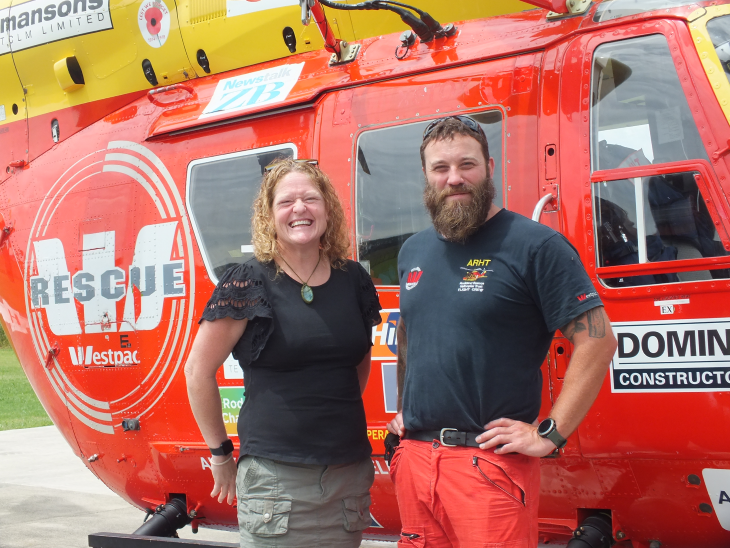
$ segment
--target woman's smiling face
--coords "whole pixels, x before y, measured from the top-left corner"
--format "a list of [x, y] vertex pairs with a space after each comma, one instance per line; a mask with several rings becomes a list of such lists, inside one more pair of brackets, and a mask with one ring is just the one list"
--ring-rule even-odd
[[273, 205], [274, 220], [278, 243], [283, 247], [315, 245], [319, 246], [320, 240], [327, 227], [327, 217], [325, 203], [322, 195], [307, 174], [293, 171], [283, 177], [277, 185], [274, 194]]

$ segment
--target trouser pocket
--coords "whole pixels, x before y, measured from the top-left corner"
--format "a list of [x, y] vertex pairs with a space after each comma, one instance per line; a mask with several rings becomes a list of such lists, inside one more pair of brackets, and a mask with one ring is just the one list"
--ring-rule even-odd
[[371, 526], [372, 520], [369, 510], [371, 502], [371, 498], [369, 494], [363, 494], [342, 499], [344, 519], [344, 528], [349, 532], [354, 532], [361, 531]]
[[242, 522], [248, 532], [263, 537], [273, 537], [287, 534], [289, 517], [291, 510], [291, 497], [247, 497], [239, 501], [241, 518], [238, 523]]
[[526, 504], [526, 498], [524, 489], [508, 474], [502, 466], [483, 457], [475, 454], [472, 458], [472, 464], [480, 476], [485, 481], [489, 484], [502, 492], [524, 508]]

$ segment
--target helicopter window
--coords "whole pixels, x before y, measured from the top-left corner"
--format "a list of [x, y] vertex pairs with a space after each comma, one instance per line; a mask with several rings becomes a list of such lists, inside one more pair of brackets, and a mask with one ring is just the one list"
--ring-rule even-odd
[[228, 268], [246, 261], [253, 257], [251, 241], [251, 206], [261, 184], [265, 167], [277, 158], [286, 157], [296, 157], [296, 148], [293, 143], [192, 161], [188, 167], [187, 202], [195, 233], [210, 278], [215, 283]]
[[695, 159], [708, 159], [690, 111], [670, 54], [666, 39], [662, 34], [643, 37], [604, 44], [597, 48], [594, 55], [591, 117], [592, 131], [592, 170], [602, 170]]
[[598, 5], [594, 18], [594, 22], [603, 22], [628, 16], [658, 10], [679, 7], [696, 3], [697, 0], [605, 0]]
[[[430, 120], [422, 122], [377, 129], [365, 132], [359, 137], [357, 144], [357, 173], [356, 178], [358, 259], [367, 268], [377, 285], [398, 285], [397, 258], [400, 249], [405, 240], [413, 234], [430, 226], [431, 222], [423, 202], [424, 179], [419, 151], [423, 132]], [[502, 167], [502, 136], [503, 128], [501, 111], [494, 110], [468, 115], [480, 123], [487, 137], [491, 155], [495, 162], [494, 180], [497, 191], [494, 203], [502, 207], [503, 172]]]
[[706, 27], [714, 47], [725, 73], [726, 77], [730, 80], [730, 14], [712, 19], [707, 23]]
[[[593, 183], [596, 243], [599, 265], [605, 267], [643, 263], [718, 257], [727, 255], [696, 182], [697, 173], [687, 172]], [[730, 269], [719, 269], [672, 273], [640, 275], [606, 279], [601, 280], [609, 287], [622, 287], [705, 280], [730, 277]]]

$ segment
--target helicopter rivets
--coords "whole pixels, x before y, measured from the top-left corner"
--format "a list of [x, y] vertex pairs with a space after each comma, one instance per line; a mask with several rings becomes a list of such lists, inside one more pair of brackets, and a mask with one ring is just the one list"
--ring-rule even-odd
[[618, 531], [616, 534], [616, 539], [620, 540], [625, 538], [626, 535], [625, 534], [623, 531]]

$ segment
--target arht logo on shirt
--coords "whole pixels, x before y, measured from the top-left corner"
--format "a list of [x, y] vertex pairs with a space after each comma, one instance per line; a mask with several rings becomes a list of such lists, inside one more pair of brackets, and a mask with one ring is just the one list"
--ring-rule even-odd
[[488, 259], [473, 259], [468, 262], [466, 267], [460, 267], [461, 269], [466, 271], [459, 286], [458, 292], [471, 291], [482, 292], [483, 290], [484, 282], [477, 281], [483, 278], [487, 278], [488, 274], [494, 270], [486, 268], [492, 260]]
[[406, 290], [410, 290], [416, 287], [418, 283], [423, 272], [419, 267], [414, 267], [409, 273], [407, 277], [406, 286]]

